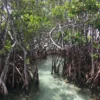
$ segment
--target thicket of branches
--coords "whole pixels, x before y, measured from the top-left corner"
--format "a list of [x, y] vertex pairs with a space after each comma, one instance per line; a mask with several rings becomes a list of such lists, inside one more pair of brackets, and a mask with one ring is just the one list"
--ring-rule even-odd
[[[99, 89], [100, 87], [100, 21], [100, 2], [96, 1], [97, 0], [76, 1], [72, 0], [71, 2], [67, 2], [61, 5], [56, 6], [53, 10], [52, 12], [54, 20], [58, 22], [56, 26], [49, 32], [51, 42], [53, 43], [54, 47], [54, 54], [58, 54], [58, 58], [57, 56], [55, 57], [53, 56], [52, 72], [59, 74], [60, 67], [63, 66], [63, 68], [62, 72], [63, 76], [76, 83], [83, 85], [87, 85], [91, 87], [92, 88]], [[62, 60], [58, 59], [60, 54], [63, 58]], [[60, 60], [60, 64], [59, 62]]]
[[[59, 68], [63, 67], [63, 69], [62, 74], [68, 78], [68, 79], [81, 84], [90, 84], [91, 87], [99, 87], [100, 81], [100, 25], [100, 2], [96, 0], [60, 0], [0, 0], [0, 89], [1, 87], [0, 92], [6, 94], [8, 93], [7, 88], [7, 84], [11, 85], [14, 88], [15, 84], [19, 84], [23, 87], [27, 89], [32, 79], [36, 84], [40, 83], [38, 81], [38, 72], [37, 68], [34, 68], [33, 73], [30, 66], [30, 64], [34, 64], [34, 60], [35, 61], [39, 58], [46, 58], [47, 54], [51, 54], [55, 55], [56, 54], [58, 56], [53, 56], [52, 67], [52, 73], [59, 73], [61, 69]], [[60, 55], [62, 58], [61, 60], [59, 57]]]
[[[45, 50], [46, 46], [44, 47], [45, 42], [46, 40], [44, 39], [46, 37], [44, 33], [44, 37], [43, 36], [40, 32], [37, 36], [37, 29], [41, 29], [39, 22], [40, 21], [40, 17], [38, 17], [37, 10], [36, 12], [37, 8], [36, 5], [40, 6], [33, 0], [30, 1], [26, 0], [27, 1], [21, 0], [0, 0], [0, 93], [4, 94], [8, 94], [8, 91], [7, 86], [14, 88], [19, 85], [20, 88], [20, 86], [23, 88], [28, 89], [30, 84], [33, 80], [35, 86], [37, 87], [39, 84], [38, 71], [37, 66], [33, 68], [32, 70], [31, 65], [37, 58], [41, 58], [42, 54], [45, 54]], [[32, 9], [35, 7], [35, 10]], [[42, 38], [43, 37], [43, 41], [41, 40]]]

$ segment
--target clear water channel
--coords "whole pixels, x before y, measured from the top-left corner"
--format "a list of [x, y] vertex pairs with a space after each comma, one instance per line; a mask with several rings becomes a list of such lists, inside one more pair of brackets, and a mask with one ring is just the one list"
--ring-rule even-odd
[[19, 92], [17, 91], [9, 93], [9, 95], [5, 97], [1, 98], [0, 99], [1, 100], [94, 100], [93, 96], [92, 96], [90, 91], [87, 89], [81, 89], [74, 85], [75, 84], [66, 83], [63, 78], [59, 77], [55, 75], [51, 75], [51, 71], [52, 61], [51, 57], [47, 57], [49, 58], [46, 60], [41, 61], [36, 65], [38, 65], [39, 73], [39, 77], [40, 83], [39, 90], [35, 90], [34, 87], [31, 87], [30, 91], [27, 94], [23, 92]]

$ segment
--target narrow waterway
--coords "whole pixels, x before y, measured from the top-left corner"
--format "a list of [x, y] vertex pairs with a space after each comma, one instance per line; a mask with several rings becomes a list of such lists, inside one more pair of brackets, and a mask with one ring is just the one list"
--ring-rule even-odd
[[[82, 90], [76, 86], [72, 84], [68, 83], [67, 83], [62, 79], [64, 78], [58, 77], [55, 75], [51, 75], [51, 68], [52, 62], [50, 57], [49, 56], [47, 60], [44, 60], [40, 62], [37, 64], [39, 69], [39, 74], [40, 86], [38, 91], [34, 90], [34, 87], [32, 87], [27, 95], [24, 93], [17, 93], [19, 92], [11, 93], [9, 94], [8, 97], [5, 98], [5, 100], [93, 100], [95, 99], [91, 98], [91, 94], [89, 90], [87, 89], [82, 89]], [[0, 100], [2, 100], [1, 98]]]

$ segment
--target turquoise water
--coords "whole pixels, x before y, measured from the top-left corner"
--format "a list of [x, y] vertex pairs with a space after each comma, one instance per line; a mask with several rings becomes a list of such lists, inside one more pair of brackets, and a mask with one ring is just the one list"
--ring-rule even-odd
[[[34, 90], [34, 87], [31, 87], [30, 91], [27, 94], [23, 93], [17, 93], [19, 92], [11, 93], [9, 94], [8, 97], [5, 98], [5, 100], [94, 100], [91, 97], [91, 92], [87, 89], [82, 89], [82, 90], [73, 84], [67, 83], [60, 77], [58, 77], [55, 75], [51, 75], [51, 68], [52, 62], [50, 57], [46, 60], [44, 60], [40, 62], [37, 64], [39, 69], [39, 77], [40, 83], [39, 90], [35, 91], [37, 90]], [[0, 100], [2, 100], [1, 98]]]

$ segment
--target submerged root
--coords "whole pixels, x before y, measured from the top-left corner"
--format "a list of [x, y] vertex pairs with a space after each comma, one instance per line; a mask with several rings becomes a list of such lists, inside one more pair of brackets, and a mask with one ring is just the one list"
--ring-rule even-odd
[[[14, 49], [9, 56], [9, 58], [8, 56], [4, 64], [0, 64], [2, 65], [2, 67], [0, 71], [1, 72], [0, 75], [1, 73], [0, 80], [0, 93], [2, 94], [6, 94], [4, 95], [8, 94], [8, 87], [13, 88], [21, 87], [27, 90], [28, 90], [30, 83], [34, 80], [35, 82], [35, 80], [39, 81], [38, 78], [38, 69], [36, 68], [35, 67], [32, 71], [31, 66], [30, 64], [26, 64], [24, 68], [24, 63], [23, 52], [20, 52], [16, 51], [15, 53]], [[5, 65], [7, 66], [4, 66]]]
[[[94, 63], [93, 61], [94, 67], [94, 73], [91, 77], [92, 62], [91, 57], [91, 53], [90, 55], [89, 49], [88, 47], [72, 46], [73, 47], [68, 47], [68, 48], [62, 51], [61, 57], [63, 57], [63, 61], [62, 72], [63, 76], [77, 84], [83, 86], [88, 86], [92, 88], [99, 89], [100, 89], [100, 68], [99, 55], [100, 51], [98, 54], [98, 52], [94, 52], [98, 55], [98, 58], [94, 59]], [[59, 67], [57, 67], [59, 61], [60, 60], [56, 60], [59, 58], [56, 57], [54, 58], [53, 56], [53, 60], [52, 64], [54, 65], [55, 64], [56, 68], [58, 68], [59, 71]], [[54, 68], [53, 66], [52, 71], [53, 72], [55, 73]], [[59, 55], [55, 55], [57, 56], [59, 57]], [[57, 72], [59, 72], [58, 70]]]

